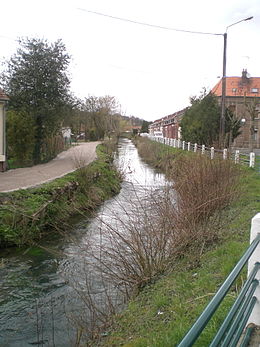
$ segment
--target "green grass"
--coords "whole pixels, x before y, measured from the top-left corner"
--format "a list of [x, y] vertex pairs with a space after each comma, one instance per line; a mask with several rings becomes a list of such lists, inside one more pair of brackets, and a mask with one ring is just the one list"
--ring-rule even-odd
[[[260, 176], [255, 170], [242, 168], [241, 186], [242, 192], [241, 197], [222, 213], [223, 228], [222, 237], [217, 244], [213, 245], [194, 263], [192, 255], [179, 260], [170, 273], [166, 274], [153, 284], [148, 286], [133, 299], [129, 303], [124, 311], [116, 315], [115, 319], [108, 337], [96, 345], [106, 346], [143, 347], [169, 347], [176, 346], [198, 317], [241, 257], [249, 245], [251, 219], [260, 209]], [[194, 346], [201, 347], [208, 346], [231, 306], [246, 277], [246, 269], [244, 269], [202, 334]]]
[[111, 158], [104, 145], [99, 145], [97, 149], [98, 159], [93, 162], [89, 165], [74, 172], [53, 181], [34, 188], [7, 193], [0, 193], [0, 217], [1, 221], [0, 230], [0, 248], [6, 246], [19, 245], [17, 246], [32, 244], [36, 242], [45, 235], [46, 230], [60, 230], [62, 225], [66, 224], [71, 216], [80, 212], [89, 213], [105, 200], [120, 191], [120, 177], [111, 163]]

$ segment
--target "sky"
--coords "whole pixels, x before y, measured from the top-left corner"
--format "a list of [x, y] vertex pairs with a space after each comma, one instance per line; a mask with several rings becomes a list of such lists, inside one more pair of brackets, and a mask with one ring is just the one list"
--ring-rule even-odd
[[[240, 76], [243, 69], [247, 69], [251, 77], [260, 77], [260, 48], [259, 44], [260, 26], [260, 0], [254, 0], [159, 0], [43, 0], [10, 0], [1, 2], [0, 62], [7, 60], [15, 53], [19, 45], [16, 39], [24, 37], [46, 39], [51, 43], [61, 38], [71, 58], [70, 70], [71, 90], [76, 97], [83, 99], [91, 95], [98, 96], [110, 95], [115, 97], [121, 105], [121, 111], [124, 115], [138, 117], [151, 122], [189, 106], [190, 97], [199, 95], [204, 88], [211, 89], [218, 82], [223, 70], [223, 36], [228, 26], [250, 16], [255, 18], [231, 26], [227, 30], [227, 76]], [[95, 14], [87, 11], [96, 12], [111, 16], [173, 29], [220, 34], [216, 35], [197, 34], [146, 26]]]

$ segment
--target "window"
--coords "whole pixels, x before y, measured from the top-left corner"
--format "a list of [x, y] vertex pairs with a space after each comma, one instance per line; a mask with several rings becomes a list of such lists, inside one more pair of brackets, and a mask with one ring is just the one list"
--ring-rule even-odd
[[232, 88], [232, 92], [234, 92], [234, 94], [237, 90], [237, 88]]
[[253, 93], [258, 93], [258, 88], [252, 88], [251, 91]]

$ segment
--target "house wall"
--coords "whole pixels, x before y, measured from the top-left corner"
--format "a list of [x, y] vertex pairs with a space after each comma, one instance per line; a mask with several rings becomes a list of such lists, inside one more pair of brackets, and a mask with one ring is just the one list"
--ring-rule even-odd
[[[244, 119], [243, 124], [240, 129], [241, 133], [234, 141], [232, 145], [235, 147], [241, 148], [254, 149], [254, 148], [259, 149], [260, 147], [260, 98], [240, 97], [226, 97], [226, 107], [231, 108], [235, 115], [239, 119]], [[250, 108], [255, 108], [255, 116], [253, 121], [252, 117], [245, 104], [245, 101], [247, 104], [251, 104]]]

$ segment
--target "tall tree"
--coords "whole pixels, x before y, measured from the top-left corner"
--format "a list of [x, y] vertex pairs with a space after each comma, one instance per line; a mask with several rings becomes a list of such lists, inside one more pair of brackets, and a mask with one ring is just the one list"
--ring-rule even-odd
[[[207, 93], [205, 89], [199, 97], [193, 97], [190, 99], [191, 105], [185, 113], [180, 123], [182, 136], [185, 141], [189, 141], [195, 143], [204, 144], [207, 146], [213, 146], [219, 139], [221, 109], [216, 96], [211, 93]], [[225, 146], [230, 146], [234, 139], [240, 134], [241, 120], [236, 118], [233, 112], [227, 108], [225, 112]]]
[[206, 94], [204, 89], [204, 92], [198, 97], [191, 98], [191, 106], [185, 113], [181, 122], [182, 137], [186, 141], [195, 142], [209, 146], [218, 140], [219, 132], [220, 107], [217, 101], [217, 97], [211, 93]]
[[55, 135], [60, 126], [63, 114], [63, 108], [68, 102], [70, 81], [67, 74], [67, 69], [69, 64], [70, 58], [66, 51], [65, 47], [61, 40], [55, 42], [50, 44], [45, 40], [28, 38], [20, 40], [20, 46], [17, 51], [6, 64], [7, 68], [1, 76], [1, 83], [10, 98], [10, 102], [9, 106], [12, 110], [29, 114], [35, 121], [35, 136], [33, 156], [34, 163], [38, 163], [42, 160], [41, 153], [44, 140], [49, 136]]

